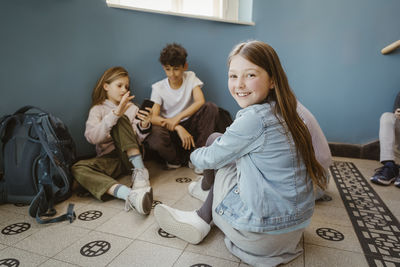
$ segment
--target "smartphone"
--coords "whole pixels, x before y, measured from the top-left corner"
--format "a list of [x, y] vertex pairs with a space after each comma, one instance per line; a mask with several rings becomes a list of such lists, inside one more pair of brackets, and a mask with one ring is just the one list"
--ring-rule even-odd
[[[144, 110], [147, 111], [146, 108], [147, 107], [152, 108], [154, 104], [154, 102], [149, 99], [144, 99], [144, 100], [141, 105], [140, 108], [140, 110]], [[137, 119], [141, 120], [139, 119], [136, 115], [136, 119]]]
[[141, 105], [140, 108], [140, 110], [146, 110], [145, 108], [147, 107], [152, 108], [154, 104], [154, 102], [153, 101], [148, 99], [144, 99], [144, 100]]

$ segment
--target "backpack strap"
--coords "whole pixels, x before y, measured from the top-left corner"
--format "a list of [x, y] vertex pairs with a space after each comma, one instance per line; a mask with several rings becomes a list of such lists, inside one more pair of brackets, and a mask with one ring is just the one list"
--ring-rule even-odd
[[[39, 178], [39, 191], [30, 204], [28, 212], [29, 212], [30, 216], [34, 217], [38, 223], [43, 224], [53, 223], [68, 220], [72, 223], [75, 219], [76, 215], [73, 210], [74, 204], [70, 203], [66, 213], [57, 217], [49, 219], [42, 219], [42, 217], [49, 217], [53, 216], [57, 213], [54, 207], [54, 197], [52, 187], [52, 179], [47, 171], [44, 175]], [[43, 164], [47, 166], [49, 164]], [[47, 161], [48, 159], [44, 160]]]
[[[56, 212], [54, 208], [54, 200], [53, 195], [51, 190], [46, 190], [46, 186], [50, 186], [51, 181], [46, 181], [46, 179], [51, 179], [48, 177], [43, 177], [44, 181], [39, 182], [40, 190], [36, 197], [32, 201], [30, 209], [35, 210], [35, 206], [39, 205], [36, 210], [36, 222], [43, 224], [58, 222], [68, 220], [72, 223], [75, 220], [76, 216], [75, 212], [73, 210], [74, 204], [70, 203], [67, 210], [67, 213], [52, 219], [41, 219], [40, 216], [53, 216]], [[64, 182], [64, 187], [60, 189], [63, 194], [69, 190], [70, 186], [69, 182], [68, 177], [64, 170], [60, 165], [59, 161], [55, 157], [47, 143], [44, 134], [43, 136], [42, 128], [38, 126], [38, 121], [33, 118], [31, 118], [32, 124], [39, 138], [40, 142], [50, 161], [54, 167], [60, 174]], [[46, 197], [50, 194], [51, 198], [46, 200], [49, 204], [48, 211], [42, 211], [40, 208], [40, 198]], [[43, 124], [43, 117], [40, 122]], [[43, 125], [44, 127], [48, 127], [48, 125]], [[55, 140], [50, 140], [51, 142], [55, 142]], [[43, 212], [47, 212], [44, 215]]]
[[[74, 203], [69, 203], [66, 213], [62, 215], [55, 218], [47, 219], [42, 219], [41, 216], [47, 216], [45, 217], [53, 216], [57, 213], [53, 207], [53, 203], [50, 203], [50, 206], [49, 211], [42, 211], [40, 206], [41, 200], [42, 198], [46, 198], [46, 193], [45, 186], [41, 184], [40, 186], [40, 190], [39, 192], [32, 201], [31, 206], [30, 204], [29, 211], [33, 213], [36, 209], [36, 214], [33, 216], [36, 217], [36, 221], [41, 224], [45, 224], [59, 222], [67, 220], [71, 223], [76, 219], [76, 215], [74, 211], [73, 212], [74, 207]], [[45, 212], [47, 213], [42, 213]]]
[[61, 190], [63, 194], [67, 192], [68, 191], [70, 187], [68, 177], [63, 168], [61, 168], [59, 161], [55, 159], [54, 155], [48, 145], [40, 127], [38, 127], [38, 123], [35, 119], [31, 119], [32, 123], [41, 143], [43, 148], [48, 156], [51, 162], [57, 171], [58, 171], [62, 178], [64, 182], [64, 186]]

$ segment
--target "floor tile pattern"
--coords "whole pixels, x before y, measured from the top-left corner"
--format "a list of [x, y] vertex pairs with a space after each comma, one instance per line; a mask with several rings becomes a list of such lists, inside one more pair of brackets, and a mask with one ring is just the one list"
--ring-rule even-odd
[[[28, 205], [0, 204], [0, 266], [43, 266], [47, 267], [96, 266], [112, 266], [187, 267], [191, 266], [234, 267], [249, 267], [225, 248], [223, 232], [213, 226], [209, 234], [199, 245], [192, 245], [161, 230], [156, 223], [153, 210], [148, 216], [140, 215], [134, 211], [124, 212], [124, 201], [116, 199], [101, 202], [86, 194], [76, 193], [68, 200], [55, 206], [59, 215], [65, 213], [69, 203], [74, 203], [77, 217], [73, 223], [65, 222], [46, 225], [38, 224], [35, 219], [28, 216]], [[356, 173], [363, 177], [370, 177], [381, 164], [376, 161], [344, 158], [334, 158], [337, 162], [334, 167], [340, 180], [331, 179], [326, 193], [331, 197], [331, 201], [317, 201], [314, 214], [300, 244], [304, 250], [304, 254], [285, 265], [290, 267], [339, 266], [399, 266], [399, 262], [386, 260], [389, 256], [394, 259], [391, 253], [396, 252], [396, 236], [384, 239], [379, 239], [388, 231], [382, 224], [400, 219], [400, 190], [394, 186], [382, 187], [372, 184], [365, 178], [353, 184], [345, 181], [346, 175], [353, 177], [349, 180], [356, 180]], [[145, 161], [146, 166], [149, 170], [154, 194], [153, 206], [162, 203], [184, 210], [198, 209], [202, 203], [188, 194], [187, 187], [190, 181], [200, 179], [191, 169], [184, 167], [174, 170], [165, 170], [163, 165], [152, 161]], [[392, 251], [384, 257], [377, 257], [378, 261], [371, 261], [368, 257], [374, 254], [365, 252], [364, 245], [360, 243], [357, 228], [353, 226], [355, 218], [364, 217], [370, 214], [369, 224], [359, 219], [356, 221], [358, 226], [367, 227], [369, 231], [362, 231], [364, 235], [376, 243], [368, 248], [378, 250], [385, 246], [393, 246]], [[350, 197], [354, 197], [354, 207], [359, 207], [359, 211], [352, 209], [353, 214], [348, 215], [348, 204], [352, 203]], [[129, 185], [130, 176], [123, 176], [119, 182]], [[364, 205], [367, 196], [375, 206], [371, 207]], [[378, 206], [380, 199], [387, 206], [387, 210]], [[341, 195], [343, 190], [347, 190], [346, 196], [343, 202]], [[372, 223], [382, 228], [371, 227]]]
[[[396, 218], [390, 211], [382, 200], [372, 187], [366, 180], [354, 164], [350, 162], [342, 162], [336, 161], [330, 168], [332, 175], [338, 186], [340, 194], [352, 223], [367, 260], [370, 266], [387, 266], [400, 265], [400, 225]], [[331, 231], [323, 234], [334, 240], [343, 239], [343, 235], [336, 231]]]

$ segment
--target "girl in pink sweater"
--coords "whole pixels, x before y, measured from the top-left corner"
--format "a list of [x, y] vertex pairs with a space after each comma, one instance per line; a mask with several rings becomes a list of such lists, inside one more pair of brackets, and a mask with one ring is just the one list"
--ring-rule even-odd
[[[86, 124], [85, 136], [88, 142], [96, 146], [97, 157], [77, 162], [72, 168], [72, 172], [77, 182], [99, 200], [103, 200], [109, 195], [125, 200], [125, 210], [134, 209], [141, 214], [149, 214], [152, 204], [153, 196], [149, 181], [149, 174], [143, 163], [141, 152], [141, 143], [151, 130], [151, 109], [141, 110], [130, 101], [135, 97], [130, 95], [129, 86], [130, 81], [128, 73], [123, 67], [112, 67], [103, 73], [92, 92], [92, 104]], [[128, 173], [132, 168], [132, 187], [121, 184], [115, 179], [120, 175]]]

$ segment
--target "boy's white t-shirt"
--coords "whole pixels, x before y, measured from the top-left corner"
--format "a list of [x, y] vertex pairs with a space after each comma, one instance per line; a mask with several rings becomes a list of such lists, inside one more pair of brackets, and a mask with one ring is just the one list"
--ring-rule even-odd
[[[190, 71], [186, 71], [183, 75], [183, 83], [179, 89], [172, 89], [169, 84], [168, 77], [152, 85], [151, 100], [160, 105], [160, 115], [165, 118], [171, 118], [175, 116], [184, 110], [192, 104], [194, 100], [193, 99], [192, 92], [194, 87], [198, 86], [202, 87], [203, 85], [202, 81], [196, 76], [194, 72]], [[182, 121], [187, 119], [188, 117], [181, 120]]]

